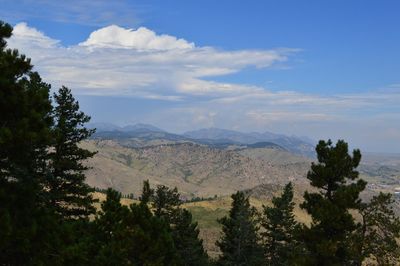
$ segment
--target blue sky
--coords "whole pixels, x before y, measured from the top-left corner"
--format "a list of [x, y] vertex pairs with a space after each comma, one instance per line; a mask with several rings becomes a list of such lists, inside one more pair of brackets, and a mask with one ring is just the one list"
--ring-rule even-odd
[[171, 131], [178, 132], [205, 127], [219, 127], [244, 131], [265, 131], [308, 136], [315, 139], [342, 138], [366, 151], [400, 152], [400, 30], [400, 2], [396, 0], [371, 1], [367, 0], [305, 1], [294, 0], [270, 1], [92, 1], [85, 0], [59, 1], [15, 1], [1, 0], [0, 18], [15, 26], [15, 33], [9, 44], [30, 56], [41, 75], [56, 88], [62, 84], [69, 86], [77, 96], [84, 110], [98, 122], [113, 122], [121, 125], [138, 122], [151, 123]]

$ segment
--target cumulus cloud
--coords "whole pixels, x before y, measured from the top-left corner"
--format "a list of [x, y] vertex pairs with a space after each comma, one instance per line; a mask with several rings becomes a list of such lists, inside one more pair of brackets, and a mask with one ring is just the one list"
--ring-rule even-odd
[[79, 44], [83, 46], [101, 48], [122, 48], [142, 50], [161, 50], [184, 49], [189, 49], [194, 48], [194, 44], [190, 43], [183, 39], [177, 39], [176, 37], [168, 35], [156, 35], [155, 32], [144, 27], [141, 27], [136, 30], [122, 28], [116, 25], [112, 25], [92, 32], [89, 37], [85, 42]]

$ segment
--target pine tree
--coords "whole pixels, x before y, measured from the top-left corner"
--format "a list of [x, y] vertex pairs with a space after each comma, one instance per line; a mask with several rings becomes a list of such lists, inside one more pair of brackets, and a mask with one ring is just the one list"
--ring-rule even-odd
[[62, 87], [54, 97], [56, 104], [54, 111], [55, 124], [54, 129], [54, 151], [51, 155], [52, 176], [48, 181], [50, 201], [53, 206], [62, 217], [67, 219], [74, 218], [85, 218], [94, 213], [93, 199], [90, 193], [95, 191], [85, 183], [85, 176], [84, 171], [89, 168], [84, 165], [84, 161], [96, 154], [79, 146], [80, 142], [90, 137], [94, 132], [94, 130], [85, 128], [85, 123], [90, 122], [90, 117], [79, 111], [79, 104], [74, 98], [68, 88]]
[[182, 202], [180, 199], [180, 195], [176, 187], [171, 189], [166, 186], [162, 185], [158, 185], [154, 193], [152, 205], [154, 209], [155, 216], [165, 219], [169, 224], [172, 218], [178, 210]]
[[400, 219], [395, 213], [393, 207], [394, 201], [391, 194], [382, 192], [378, 195], [373, 197], [369, 203], [361, 203], [360, 212], [362, 219], [362, 226], [355, 234], [353, 246], [358, 248], [359, 260], [358, 265], [362, 264], [363, 259], [368, 258], [372, 258], [376, 261], [378, 265], [395, 265], [400, 259], [400, 247], [398, 241], [400, 234]]
[[50, 85], [43, 82], [38, 73], [32, 71], [30, 60], [16, 50], [6, 49], [7, 39], [12, 35], [12, 27], [0, 21], [0, 223], [2, 227], [0, 231], [0, 261], [6, 265], [43, 264], [51, 260], [53, 253], [57, 248], [55, 242], [57, 238], [53, 233], [53, 228], [56, 224], [45, 204], [44, 197], [43, 181], [48, 173], [46, 168], [48, 151], [51, 141], [51, 130], [52, 123], [51, 112], [52, 108], [49, 96]]
[[263, 239], [264, 248], [264, 252], [268, 265], [291, 265], [299, 245], [296, 239], [296, 233], [299, 229], [299, 226], [294, 217], [293, 210], [295, 205], [293, 201], [293, 187], [291, 183], [289, 183], [285, 186], [281, 196], [272, 198], [272, 207], [263, 206], [263, 215], [261, 223], [262, 229], [263, 229], [261, 234]]
[[141, 204], [133, 204], [130, 206], [131, 214], [128, 223], [131, 241], [129, 247], [129, 256], [130, 262], [134, 265], [181, 265], [179, 254], [175, 247], [173, 238], [169, 229], [169, 227], [164, 220], [157, 217], [152, 214], [147, 205]]
[[154, 190], [150, 188], [150, 185], [149, 180], [145, 180], [143, 183], [142, 193], [140, 198], [140, 202], [143, 204], [148, 204], [152, 199], [154, 194]]
[[348, 155], [348, 144], [340, 139], [334, 147], [330, 140], [326, 142], [321, 140], [316, 148], [318, 159], [318, 163], [312, 163], [311, 168], [306, 177], [310, 180], [310, 184], [320, 191], [316, 193], [305, 192], [304, 197], [304, 202], [300, 205], [312, 216], [312, 223], [310, 227], [304, 226], [302, 236], [309, 254], [307, 257], [309, 259], [308, 264], [317, 265], [349, 265], [353, 260], [354, 254], [350, 242], [353, 232], [359, 227], [349, 210], [358, 208], [361, 202], [359, 198], [359, 193], [365, 189], [366, 182], [358, 178], [358, 173], [355, 169], [359, 164], [361, 158], [361, 154], [359, 150], [353, 150], [353, 156]]
[[197, 222], [193, 222], [192, 215], [188, 210], [180, 208], [173, 220], [172, 236], [174, 240], [175, 246], [180, 256], [183, 265], [189, 266], [199, 266], [208, 265], [208, 256], [204, 249], [203, 245], [203, 241], [199, 237], [199, 231]]
[[177, 265], [178, 257], [172, 237], [167, 226], [164, 221], [154, 216], [148, 208], [146, 204], [133, 204], [128, 208], [120, 204], [121, 194], [109, 188], [107, 195], [107, 200], [102, 205], [102, 210], [96, 218], [94, 222], [94, 234], [95, 244], [92, 251], [93, 260], [92, 261], [93, 265]]
[[245, 196], [243, 192], [238, 192], [232, 195], [233, 200], [231, 209], [228, 216], [221, 219], [219, 221], [222, 226], [222, 238], [216, 243], [222, 253], [218, 262], [219, 265], [233, 265], [238, 266], [243, 265], [260, 265], [264, 264], [262, 249], [259, 243], [259, 238], [257, 234], [258, 228], [255, 221], [255, 209], [250, 206], [249, 198]]
[[94, 228], [93, 235], [94, 240], [93, 251], [93, 259], [92, 263], [95, 265], [127, 265], [129, 261], [128, 256], [128, 250], [130, 243], [130, 237], [128, 234], [128, 226], [127, 222], [130, 210], [126, 206], [122, 206], [120, 202], [121, 200], [121, 193], [108, 188], [106, 201], [101, 204], [101, 210], [97, 216], [93, 223]]
[[192, 216], [190, 212], [179, 207], [182, 203], [177, 188], [171, 189], [162, 185], [157, 186], [153, 196], [143, 196], [144, 195], [149, 194], [154, 191], [151, 190], [148, 182], [145, 182], [143, 189], [144, 193], [141, 198], [147, 198], [151, 197], [153, 201], [152, 205], [154, 209], [155, 216], [161, 218], [169, 225], [169, 229], [173, 237], [174, 243], [180, 258], [181, 264], [184, 265], [208, 265], [208, 257], [203, 247], [202, 242], [199, 238], [199, 231], [197, 228], [197, 223], [192, 222]]

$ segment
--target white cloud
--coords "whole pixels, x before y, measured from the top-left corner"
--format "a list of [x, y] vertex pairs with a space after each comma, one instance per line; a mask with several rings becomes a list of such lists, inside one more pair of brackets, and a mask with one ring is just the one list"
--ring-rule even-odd
[[[143, 27], [136, 30], [127, 29], [116, 26], [105, 27], [93, 32], [87, 40], [78, 45], [67, 47], [61, 46], [58, 41], [50, 38], [33, 28], [29, 27], [24, 23], [15, 25], [16, 33], [10, 40], [10, 46], [17, 48], [32, 57], [32, 61], [45, 79], [57, 87], [62, 84], [72, 87], [79, 93], [103, 95], [130, 95], [134, 96], [151, 95], [161, 98], [166, 95], [165, 99], [175, 99], [179, 97], [189, 97], [193, 95], [199, 95], [215, 97], [217, 95], [221, 96], [236, 95], [256, 90], [250, 86], [205, 81], [203, 78], [238, 72], [247, 67], [253, 66], [258, 68], [269, 67], [276, 63], [285, 61], [290, 53], [296, 51], [291, 49], [269, 50], [254, 50], [220, 51], [210, 47], [195, 47], [193, 43], [168, 35], [159, 35], [150, 30]], [[32, 40], [37, 44], [32, 46]]]
[[144, 27], [141, 27], [136, 30], [126, 29], [115, 25], [111, 25], [92, 32], [87, 40], [79, 45], [90, 47], [103, 48], [122, 48], [142, 50], [161, 50], [184, 49], [190, 49], [194, 48], [194, 44], [190, 43], [183, 39], [177, 39], [176, 37], [168, 35], [156, 35], [156, 33]]
[[59, 41], [48, 37], [43, 33], [39, 31], [34, 28], [28, 27], [29, 26], [25, 23], [20, 23], [16, 25], [15, 25], [13, 29], [13, 38], [20, 40], [20, 42], [23, 42], [22, 45], [35, 45], [41, 48], [53, 48], [59, 44]]
[[222, 97], [221, 99], [225, 99], [224, 96], [238, 95], [239, 98], [245, 95], [251, 94], [253, 93], [262, 92], [261, 88], [254, 86], [241, 85], [229, 83], [225, 83], [209, 81], [191, 78], [190, 80], [189, 78], [180, 83], [177, 87], [177, 91], [188, 94], [199, 95], [209, 95], [211, 94], [213, 98]]

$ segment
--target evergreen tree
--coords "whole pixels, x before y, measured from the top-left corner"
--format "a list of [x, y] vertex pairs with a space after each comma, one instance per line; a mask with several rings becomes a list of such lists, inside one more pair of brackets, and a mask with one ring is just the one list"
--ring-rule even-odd
[[293, 187], [291, 183], [289, 183], [285, 186], [281, 196], [272, 198], [272, 207], [263, 206], [263, 215], [261, 225], [263, 230], [261, 234], [263, 239], [264, 248], [264, 252], [268, 265], [289, 265], [293, 264], [293, 259], [298, 248], [298, 244], [295, 237], [298, 230], [299, 226], [294, 217], [293, 210], [295, 205], [293, 201]]
[[96, 218], [94, 222], [94, 230], [95, 244], [92, 253], [94, 254], [93, 265], [176, 265], [178, 257], [172, 237], [164, 221], [154, 216], [145, 204], [133, 204], [128, 208], [120, 204], [121, 194], [113, 190], [109, 189], [107, 193], [107, 200], [102, 205], [102, 210]]
[[233, 200], [231, 209], [228, 217], [221, 218], [219, 221], [222, 225], [222, 238], [216, 243], [222, 253], [218, 262], [219, 265], [233, 265], [238, 266], [243, 265], [260, 265], [264, 264], [262, 250], [257, 233], [258, 229], [255, 220], [256, 210], [250, 206], [249, 198], [245, 196], [243, 192], [238, 192], [232, 195]]
[[172, 234], [176, 248], [180, 256], [183, 265], [188, 266], [199, 266], [208, 265], [208, 256], [204, 249], [203, 245], [203, 241], [199, 237], [199, 231], [197, 222], [192, 222], [192, 214], [188, 210], [180, 208], [173, 220]]
[[393, 205], [394, 201], [391, 194], [382, 192], [378, 195], [373, 197], [369, 203], [362, 203], [360, 209], [360, 213], [362, 217], [362, 226], [355, 234], [353, 246], [358, 248], [359, 260], [357, 265], [361, 265], [364, 258], [371, 258], [375, 260], [378, 265], [395, 265], [400, 259], [400, 247], [398, 241], [400, 237], [400, 220], [393, 210]]
[[130, 206], [131, 214], [128, 221], [128, 227], [131, 241], [129, 247], [129, 259], [133, 265], [181, 265], [179, 254], [175, 247], [173, 238], [169, 229], [169, 227], [164, 220], [157, 217], [152, 214], [147, 205], [141, 204], [133, 204]]
[[43, 181], [48, 174], [46, 167], [48, 156], [48, 151], [51, 141], [50, 131], [52, 124], [51, 112], [52, 108], [49, 93], [50, 86], [42, 81], [38, 73], [32, 71], [30, 60], [16, 50], [6, 49], [6, 39], [12, 35], [12, 27], [0, 21], [0, 158], [0, 226], [0, 261], [6, 265], [42, 264], [58, 260], [53, 256], [57, 248], [53, 227], [57, 225], [51, 213], [46, 207], [44, 199]]
[[93, 265], [127, 265], [129, 261], [128, 258], [128, 250], [130, 243], [127, 221], [129, 214], [129, 210], [126, 206], [122, 206], [120, 202], [121, 200], [121, 194], [114, 190], [108, 188], [106, 201], [101, 204], [101, 210], [94, 221], [94, 230], [93, 235], [94, 241], [93, 250], [94, 248]]
[[[199, 231], [197, 228], [197, 223], [192, 222], [192, 216], [189, 211], [179, 208], [182, 203], [177, 188], [171, 189], [162, 185], [158, 185], [152, 197], [153, 201], [152, 203], [154, 210], [155, 216], [161, 218], [168, 223], [174, 242], [175, 246], [180, 257], [181, 263], [183, 265], [206, 265], [208, 262], [208, 257], [203, 247], [202, 242], [199, 238]], [[145, 181], [143, 191], [147, 193], [152, 191], [149, 186]], [[142, 198], [149, 198], [148, 196], [144, 197], [142, 194]]]
[[56, 104], [54, 111], [55, 124], [54, 129], [54, 151], [51, 155], [52, 176], [48, 181], [50, 200], [52, 205], [63, 218], [86, 218], [95, 211], [91, 194], [94, 190], [85, 183], [85, 176], [84, 171], [89, 168], [84, 165], [84, 161], [96, 154], [79, 146], [80, 142], [90, 137], [94, 132], [94, 130], [85, 128], [85, 123], [90, 122], [90, 117], [79, 111], [79, 104], [74, 98], [68, 88], [62, 87], [54, 97]]
[[[84, 219], [74, 220], [68, 220], [60, 221], [59, 215], [57, 216], [59, 225], [57, 228], [58, 231], [57, 234], [59, 237], [61, 243], [59, 245], [60, 247], [58, 251], [60, 260], [62, 265], [90, 265], [93, 261], [93, 257], [91, 252], [92, 248], [98, 250], [100, 246], [97, 246], [94, 248], [95, 243], [94, 239], [93, 226], [93, 222]], [[51, 265], [56, 265], [52, 260]]]
[[143, 204], [145, 204], [149, 203], [152, 199], [154, 194], [154, 190], [150, 188], [150, 185], [149, 180], [145, 180], [143, 183], [142, 193], [140, 198], [140, 202]]
[[366, 182], [358, 178], [358, 173], [355, 169], [359, 164], [361, 158], [361, 154], [359, 150], [353, 150], [353, 156], [348, 155], [348, 144], [340, 139], [334, 147], [330, 140], [326, 142], [321, 140], [316, 148], [318, 159], [318, 163], [312, 163], [311, 168], [307, 175], [312, 186], [320, 191], [316, 193], [305, 192], [304, 197], [304, 202], [300, 205], [312, 216], [312, 223], [310, 227], [304, 226], [302, 236], [309, 254], [308, 257], [308, 264], [315, 265], [350, 265], [354, 259], [354, 253], [350, 244], [352, 233], [359, 227], [349, 210], [358, 208], [360, 205], [359, 193], [365, 189]]
[[169, 224], [172, 218], [176, 213], [182, 203], [180, 199], [180, 195], [176, 187], [171, 189], [166, 186], [162, 185], [158, 185], [154, 193], [152, 205], [153, 209], [154, 207], [154, 212], [157, 217], [164, 218]]

